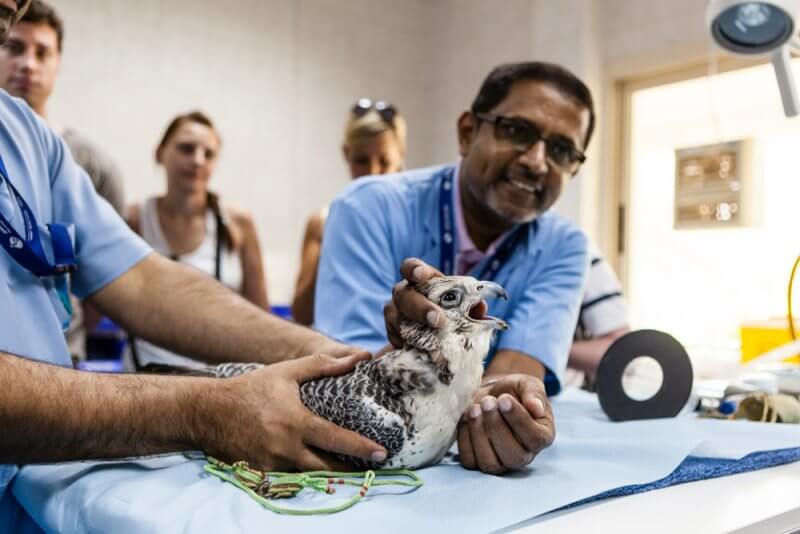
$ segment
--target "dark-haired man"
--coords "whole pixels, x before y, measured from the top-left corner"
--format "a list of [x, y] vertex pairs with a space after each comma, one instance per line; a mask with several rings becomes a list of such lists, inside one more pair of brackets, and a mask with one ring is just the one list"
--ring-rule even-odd
[[13, 96], [21, 98], [61, 136], [69, 147], [76, 162], [87, 172], [99, 194], [110, 203], [119, 214], [123, 214], [125, 207], [122, 175], [117, 166], [107, 154], [75, 130], [57, 123], [48, 113], [48, 101], [52, 93], [61, 68], [64, 34], [64, 22], [53, 7], [40, 0], [33, 0], [28, 10], [20, 21], [11, 30], [8, 39], [0, 49], [0, 87]]
[[[57, 123], [48, 112], [48, 101], [53, 91], [57, 77], [60, 72], [64, 35], [64, 23], [53, 7], [40, 0], [33, 0], [26, 14], [11, 30], [8, 39], [0, 49], [0, 87], [13, 96], [21, 98], [63, 138], [77, 163], [86, 171], [98, 193], [121, 215], [125, 207], [123, 181], [120, 171], [111, 158], [77, 131]], [[86, 316], [75, 298], [73, 304], [75, 311], [67, 336], [71, 354], [80, 359], [85, 358], [85, 333], [84, 318], [88, 319], [87, 324], [95, 324], [97, 314], [90, 311]]]
[[[553, 419], [543, 391], [554, 395], [559, 389], [575, 328], [588, 263], [587, 242], [583, 232], [550, 210], [585, 158], [584, 151], [592, 135], [595, 120], [591, 93], [581, 81], [560, 66], [534, 62], [503, 65], [490, 72], [470, 110], [459, 116], [457, 128], [461, 161], [454, 165], [411, 171], [379, 179], [363, 179], [353, 184], [332, 204], [323, 242], [316, 299], [315, 324], [319, 330], [342, 341], [376, 350], [388, 340], [398, 346], [398, 314], [438, 328], [444, 319], [441, 311], [412, 291], [412, 285], [439, 273], [464, 274], [496, 281], [508, 290], [510, 301], [491, 303], [490, 313], [508, 321], [511, 329], [498, 335], [488, 357], [484, 383], [459, 430], [458, 440], [461, 462], [467, 467], [498, 473], [522, 467], [554, 439]], [[397, 267], [410, 256], [421, 259], [406, 261], [401, 270], [406, 281], [399, 282]], [[381, 312], [394, 291], [395, 303], [386, 307], [386, 331]]]

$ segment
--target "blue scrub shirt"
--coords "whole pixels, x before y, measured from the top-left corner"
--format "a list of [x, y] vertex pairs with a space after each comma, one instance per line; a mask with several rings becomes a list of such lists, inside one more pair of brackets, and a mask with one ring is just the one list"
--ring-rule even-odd
[[[46, 253], [52, 263], [52, 251], [47, 223], [73, 224], [75, 253], [78, 269], [72, 276], [72, 292], [81, 299], [97, 291], [127, 271], [151, 252], [150, 247], [128, 228], [125, 223], [107, 202], [97, 195], [89, 178], [74, 161], [68, 148], [25, 103], [0, 90], [0, 153], [5, 162], [9, 178], [35, 215]], [[65, 312], [51, 280], [38, 278], [14, 261], [4, 248], [0, 248], [0, 351], [63, 366], [72, 365], [61, 325]], [[24, 223], [19, 207], [4, 180], [0, 185], [0, 212], [24, 236]], [[2, 496], [16, 471], [16, 466], [0, 465], [0, 502], [9, 502]], [[4, 511], [0, 509], [0, 530], [3, 530]], [[7, 428], [0, 432], [14, 432]]]
[[[360, 179], [351, 184], [332, 204], [325, 228], [315, 296], [315, 328], [345, 343], [377, 351], [387, 344], [383, 314], [384, 304], [390, 300], [392, 288], [401, 279], [399, 268], [404, 258], [415, 257], [441, 269], [440, 189], [444, 166], [416, 170], [393, 175]], [[574, 333], [588, 265], [587, 239], [581, 230], [554, 212], [546, 212], [531, 225], [493, 280], [504, 286], [510, 296], [509, 301], [495, 300], [489, 302], [489, 313], [507, 321], [511, 328], [498, 334], [486, 360], [487, 365], [498, 351], [506, 348], [537, 358], [547, 368], [546, 387], [551, 395], [559, 391]], [[475, 267], [471, 274], [479, 273], [493, 259], [489, 257]]]

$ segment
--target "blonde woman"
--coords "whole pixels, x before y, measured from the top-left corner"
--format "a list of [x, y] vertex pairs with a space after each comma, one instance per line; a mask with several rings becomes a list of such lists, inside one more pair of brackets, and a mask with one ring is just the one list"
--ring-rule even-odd
[[[127, 215], [128, 224], [161, 254], [203, 271], [265, 311], [269, 309], [264, 271], [259, 242], [252, 216], [231, 206], [221, 205], [218, 196], [209, 190], [209, 181], [215, 169], [221, 145], [221, 139], [211, 120], [202, 113], [196, 111], [175, 117], [168, 126], [156, 150], [156, 162], [164, 167], [167, 180], [166, 195], [148, 198], [144, 203], [131, 206]], [[196, 367], [203, 363], [186, 356], [178, 355], [141, 340], [132, 340], [132, 347], [137, 366], [141, 367], [149, 363], [178, 365]]]
[[[397, 172], [403, 169], [406, 149], [406, 122], [393, 105], [382, 101], [374, 102], [363, 97], [353, 107], [345, 129], [342, 151], [353, 179], [369, 175], [379, 175]], [[292, 309], [293, 318], [300, 324], [309, 325], [313, 322], [314, 306], [314, 296], [324, 225], [328, 210], [327, 206], [310, 217], [307, 223], [302, 248], [301, 267], [297, 282]]]

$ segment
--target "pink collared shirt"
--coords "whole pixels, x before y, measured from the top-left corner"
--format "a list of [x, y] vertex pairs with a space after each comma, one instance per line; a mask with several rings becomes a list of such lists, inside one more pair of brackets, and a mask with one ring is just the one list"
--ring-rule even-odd
[[456, 167], [454, 173], [455, 177], [454, 182], [454, 207], [456, 238], [458, 248], [456, 252], [455, 267], [457, 275], [466, 275], [487, 256], [491, 256], [508, 233], [504, 233], [492, 242], [485, 252], [479, 250], [469, 236], [464, 218], [460, 194], [460, 167], [461, 163], [459, 162]]

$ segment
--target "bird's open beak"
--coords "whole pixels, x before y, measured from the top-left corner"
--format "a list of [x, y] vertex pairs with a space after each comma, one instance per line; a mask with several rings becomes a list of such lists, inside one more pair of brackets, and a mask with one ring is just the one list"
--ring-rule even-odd
[[478, 293], [483, 299], [496, 298], [501, 298], [504, 300], [508, 300], [508, 293], [501, 285], [491, 281], [481, 281], [478, 287]]
[[482, 299], [497, 298], [501, 298], [508, 301], [508, 294], [504, 288], [499, 284], [489, 281], [481, 281], [477, 289], [478, 294], [481, 298], [470, 310], [469, 314], [471, 318], [495, 329], [504, 330], [508, 330], [508, 324], [503, 320], [486, 314], [488, 307]]
[[491, 325], [493, 329], [500, 330], [507, 330], [509, 327], [508, 323], [501, 319], [497, 317], [491, 316], [485, 316], [487, 317], [482, 321]]

